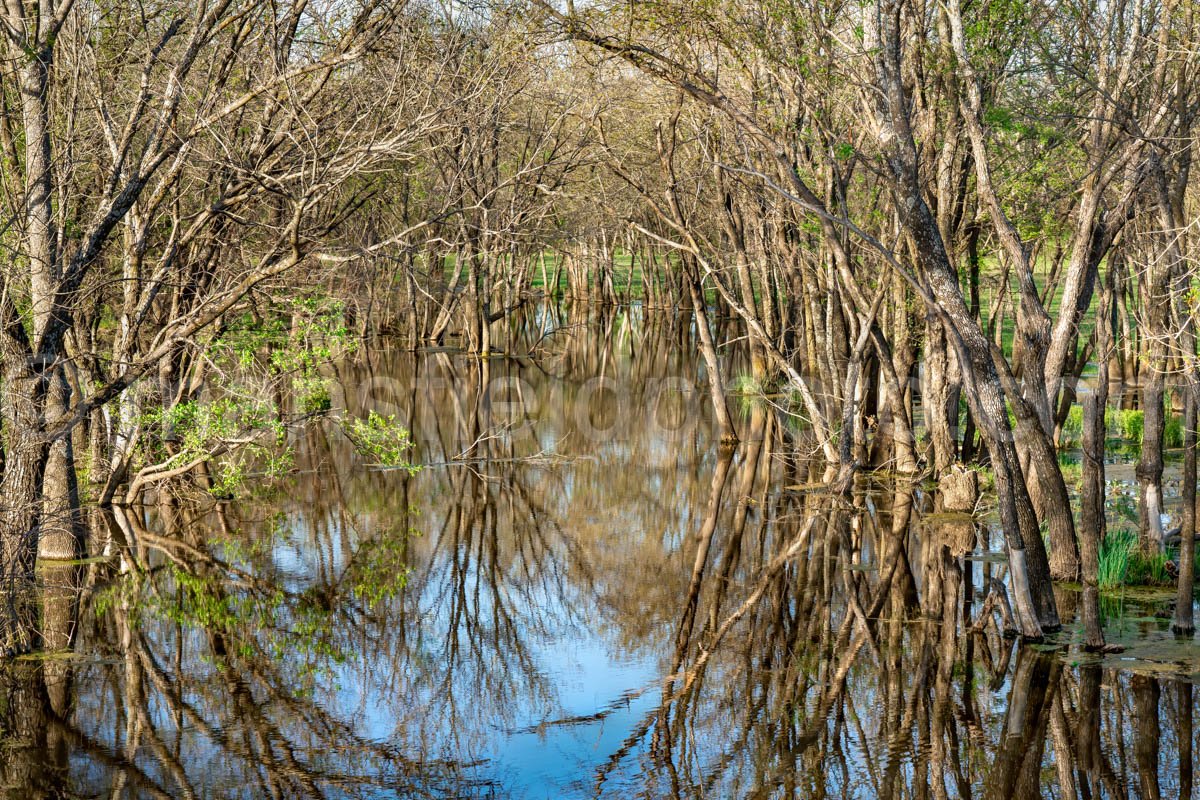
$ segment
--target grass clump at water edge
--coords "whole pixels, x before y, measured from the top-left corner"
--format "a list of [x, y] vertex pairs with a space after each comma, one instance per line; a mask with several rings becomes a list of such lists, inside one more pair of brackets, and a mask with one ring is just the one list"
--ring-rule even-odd
[[[1135, 532], [1127, 529], [1110, 531], [1100, 543], [1098, 581], [1101, 590], [1111, 590], [1126, 586], [1174, 586], [1175, 578], [1167, 564], [1174, 563], [1178, 557], [1178, 550], [1170, 548], [1163, 552], [1144, 549], [1139, 543]], [[1200, 551], [1196, 557], [1197, 568], [1200, 572]]]

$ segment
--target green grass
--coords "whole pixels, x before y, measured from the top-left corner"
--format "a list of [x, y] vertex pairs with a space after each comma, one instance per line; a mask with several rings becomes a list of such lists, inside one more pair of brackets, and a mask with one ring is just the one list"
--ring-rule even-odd
[[[611, 278], [614, 293], [623, 298], [633, 300], [644, 299], [646, 281], [656, 284], [660, 282], [665, 272], [676, 266], [670, 256], [654, 255], [648, 260], [644, 254], [634, 254], [621, 248], [614, 248], [612, 255]], [[529, 264], [530, 288], [545, 290], [551, 297], [561, 297], [569, 287], [569, 276], [564, 268], [558, 276], [558, 285], [545, 286], [543, 282], [543, 265], [546, 279], [552, 280], [560, 267], [560, 253], [546, 250]], [[594, 286], [598, 276], [594, 268], [589, 268], [590, 278]], [[715, 293], [710, 289], [707, 294], [715, 299]]]
[[1130, 531], [1121, 530], [1109, 532], [1099, 546], [1099, 559], [1098, 582], [1101, 590], [1111, 590], [1126, 584], [1130, 555], [1137, 548], [1136, 536]]
[[1130, 585], [1143, 586], [1170, 586], [1175, 585], [1175, 579], [1167, 572], [1166, 565], [1168, 560], [1172, 560], [1169, 553], [1163, 552], [1146, 552], [1136, 548], [1130, 555], [1126, 577], [1126, 583]]
[[[1147, 551], [1140, 546], [1135, 532], [1127, 529], [1110, 531], [1100, 543], [1098, 581], [1101, 590], [1111, 590], [1126, 586], [1174, 586], [1176, 581], [1167, 571], [1167, 562], [1177, 560], [1179, 550], [1171, 548], [1164, 552]], [[1196, 567], [1200, 572], [1200, 552], [1196, 552]]]

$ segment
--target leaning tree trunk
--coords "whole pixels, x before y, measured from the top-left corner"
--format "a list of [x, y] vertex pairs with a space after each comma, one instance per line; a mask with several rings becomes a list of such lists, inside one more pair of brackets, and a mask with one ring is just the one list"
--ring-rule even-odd
[[932, 296], [941, 317], [947, 338], [955, 344], [971, 411], [978, 424], [992, 461], [1002, 528], [1006, 539], [1017, 621], [1023, 636], [1034, 639], [1060, 627], [1047, 555], [1008, 421], [1005, 397], [989, 341], [970, 313], [927, 206], [917, 190], [912, 195], [901, 200], [901, 206], [907, 208], [905, 223], [915, 242]]
[[694, 315], [712, 403], [722, 444], [736, 444], [737, 438], [725, 397], [723, 376], [703, 296], [703, 291], [695, 266], [690, 263], [684, 267], [688, 273], [685, 278]]
[[1051, 577], [1056, 580], [1073, 581], [1079, 578], [1080, 559], [1069, 493], [1057, 461], [1057, 456], [1051, 436], [1042, 426], [1040, 419], [1032, 407], [1025, 403], [1024, 398], [1015, 398], [1018, 419], [1017, 432], [1028, 460], [1027, 483], [1038, 519], [1046, 528], [1050, 545], [1049, 561]]

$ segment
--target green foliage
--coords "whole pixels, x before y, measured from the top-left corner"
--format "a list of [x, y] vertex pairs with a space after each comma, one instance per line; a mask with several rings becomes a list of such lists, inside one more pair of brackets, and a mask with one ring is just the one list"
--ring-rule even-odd
[[275, 418], [273, 405], [262, 399], [228, 397], [209, 402], [191, 401], [149, 411], [145, 418], [147, 425], [161, 425], [171, 438], [177, 442], [184, 451], [195, 452], [205, 450], [211, 442], [224, 440], [241, 435], [247, 430], [273, 430], [282, 435], [282, 429]]
[[275, 313], [264, 319], [247, 316], [231, 327], [214, 346], [215, 352], [226, 354], [229, 365], [248, 371], [259, 363], [261, 354], [266, 350], [265, 365], [272, 380], [281, 382], [289, 389], [298, 413], [305, 415], [329, 411], [332, 405], [331, 382], [319, 372], [321, 366], [357, 350], [357, 343], [344, 324], [344, 305], [343, 301], [322, 297], [311, 297], [285, 302]]
[[[1110, 509], [1115, 512], [1117, 517], [1127, 522], [1136, 523], [1139, 519], [1136, 496], [1128, 492], [1117, 490], [1109, 499], [1107, 504]], [[1109, 482], [1120, 486], [1120, 481]]]
[[1130, 442], [1140, 445], [1143, 439], [1144, 427], [1144, 412], [1140, 410], [1122, 410], [1119, 415], [1120, 427], [1120, 436]]
[[[269, 658], [287, 669], [294, 678], [292, 690], [298, 697], [311, 693], [319, 676], [332, 674], [336, 667], [362, 656], [361, 643], [343, 634], [347, 617], [354, 617], [367, 627], [386, 624], [388, 614], [376, 613], [377, 607], [398, 596], [408, 583], [407, 542], [416, 531], [384, 528], [371, 536], [355, 539], [344, 569], [300, 590], [272, 579], [273, 571], [265, 567], [280, 537], [289, 535], [288, 519], [281, 516], [265, 536], [247, 540], [241, 532], [210, 537], [205, 541], [210, 557], [199, 564], [171, 561], [160, 571], [126, 573], [99, 591], [91, 607], [100, 618], [120, 608], [134, 625], [145, 619], [166, 619], [183, 627], [222, 635], [226, 653], [215, 658], [218, 668], [229, 658]], [[251, 583], [243, 579], [248, 573], [259, 577]]]
[[984, 113], [984, 124], [991, 128], [1007, 132], [1012, 132], [1017, 131], [1017, 127], [1014, 122], [1014, 118], [1011, 109], [994, 106], [987, 109]]
[[1105, 408], [1104, 419], [1104, 424], [1106, 435], [1110, 437], [1119, 435], [1120, 427], [1120, 410], [1110, 406]]
[[313, 370], [306, 369], [293, 377], [291, 384], [295, 399], [297, 410], [303, 414], [314, 414], [328, 411], [332, 408], [331, 387], [330, 380], [318, 374]]
[[142, 438], [139, 459], [149, 481], [189, 465], [213, 462], [211, 493], [221, 497], [236, 496], [251, 484], [250, 477], [279, 477], [292, 467], [292, 453], [286, 445], [285, 410], [273, 399], [283, 394], [292, 396], [294, 411], [303, 416], [329, 411], [332, 405], [331, 383], [319, 370], [326, 364], [355, 350], [356, 344], [344, 326], [342, 302], [319, 298], [289, 300], [265, 316], [248, 314], [233, 322], [208, 349], [212, 366], [211, 391], [168, 407], [150, 410], [139, 418], [146, 435]]
[[1064, 447], [1077, 447], [1082, 443], [1083, 423], [1083, 410], [1081, 406], [1073, 405], [1070, 409], [1062, 427], [1060, 439], [1060, 445]]
[[[347, 570], [345, 577], [350, 585], [353, 596], [369, 610], [395, 597], [407, 584], [408, 577], [411, 571], [406, 562], [408, 537], [395, 535], [381, 535], [361, 543]], [[409, 530], [408, 536], [417, 535], [416, 531]]]
[[417, 473], [421, 468], [406, 461], [406, 455], [413, 445], [409, 431], [396, 421], [394, 415], [383, 416], [372, 410], [366, 419], [354, 418], [343, 424], [343, 430], [360, 454], [383, 466], [402, 469], [411, 474]]
[[[1141, 446], [1144, 433], [1144, 412], [1140, 410], [1110, 408], [1105, 409], [1105, 427], [1107, 437], [1121, 439], [1132, 445]], [[1070, 410], [1062, 428], [1059, 444], [1064, 447], [1078, 447], [1082, 441], [1083, 411], [1079, 405], [1073, 405]], [[1182, 416], [1167, 412], [1164, 426], [1164, 446], [1170, 448], [1182, 447], [1183, 442], [1183, 431]]]
[[758, 395], [763, 393], [764, 387], [751, 374], [741, 374], [734, 377], [731, 382], [730, 391], [735, 394], [744, 395]]
[[1166, 448], [1178, 448], [1183, 446], [1183, 421], [1180, 415], [1172, 414], [1168, 414], [1165, 422], [1163, 443]]
[[1118, 438], [1140, 446], [1141, 442], [1144, 423], [1144, 414], [1141, 410], [1117, 409], [1109, 407], [1105, 412], [1105, 423], [1106, 435], [1113, 438]]
[[157, 469], [161, 471], [208, 461], [222, 455], [226, 456], [214, 471], [211, 492], [219, 497], [237, 494], [245, 486], [248, 460], [260, 458], [268, 477], [279, 477], [292, 466], [291, 452], [283, 446], [286, 436], [285, 428], [278, 418], [273, 403], [260, 398], [229, 396], [210, 401], [188, 401], [166, 408], [154, 409], [143, 416], [143, 423], [148, 429], [161, 431], [161, 437], [152, 437], [147, 455], [158, 462]]
[[1137, 547], [1130, 554], [1125, 580], [1128, 585], [1154, 586], [1171, 586], [1175, 585], [1175, 580], [1167, 570], [1166, 565], [1170, 558], [1167, 552], [1147, 551]]
[[[1105, 428], [1108, 436], [1124, 440], [1131, 445], [1140, 447], [1143, 440], [1145, 418], [1144, 411], [1135, 409], [1116, 409], [1109, 407], [1105, 413]], [[1163, 443], [1166, 448], [1180, 448], [1183, 443], [1183, 422], [1181, 416], [1167, 411], [1165, 415]]]
[[1059, 466], [1065, 482], [1068, 486], [1078, 488], [1082, 481], [1082, 463], [1080, 459], [1066, 454], [1060, 454], [1058, 460]]

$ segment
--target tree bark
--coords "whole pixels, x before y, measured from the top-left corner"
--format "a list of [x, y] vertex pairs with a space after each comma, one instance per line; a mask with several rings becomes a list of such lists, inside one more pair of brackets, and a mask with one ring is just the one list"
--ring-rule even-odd
[[1196, 513], [1197, 451], [1197, 406], [1196, 387], [1193, 376], [1188, 374], [1188, 384], [1184, 391], [1185, 402], [1184, 441], [1185, 454], [1181, 482], [1182, 519], [1178, 566], [1177, 599], [1172, 629], [1177, 634], [1190, 636], [1195, 630], [1193, 610], [1194, 602], [1194, 580]]
[[723, 444], [736, 443], [737, 437], [728, 408], [724, 387], [724, 380], [718, 355], [712, 333], [700, 282], [694, 265], [689, 265], [687, 278], [689, 295], [693, 311], [712, 404], [720, 437]]
[[[43, 559], [56, 560], [71, 560], [81, 557], [84, 551], [85, 534], [75, 461], [73, 437], [66, 435], [50, 444], [43, 481], [43, 521], [38, 543], [38, 556]], [[55, 424], [67, 417], [70, 406], [71, 391], [62, 367], [58, 366], [48, 377], [46, 417]]]
[[1105, 448], [1105, 414], [1108, 392], [1108, 354], [1110, 345], [1111, 307], [1111, 293], [1105, 290], [1101, 296], [1096, 323], [1097, 378], [1095, 386], [1084, 402], [1083, 439], [1082, 443], [1083, 457], [1079, 541], [1083, 590], [1081, 613], [1085, 636], [1085, 647], [1092, 650], [1104, 648], [1105, 640], [1100, 620], [1098, 575], [1099, 565], [1099, 547], [1106, 533], [1104, 452]]
[[935, 476], [941, 476], [955, 462], [958, 452], [956, 437], [961, 387], [957, 364], [941, 324], [934, 317], [927, 317], [925, 332], [924, 362], [922, 396], [925, 425], [930, 437], [932, 452], [931, 462]]

